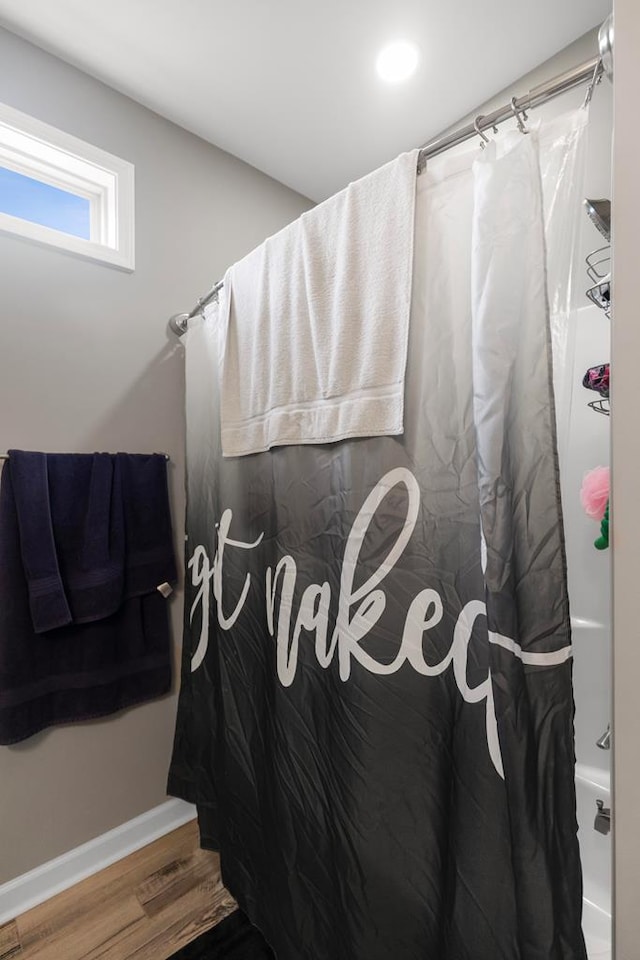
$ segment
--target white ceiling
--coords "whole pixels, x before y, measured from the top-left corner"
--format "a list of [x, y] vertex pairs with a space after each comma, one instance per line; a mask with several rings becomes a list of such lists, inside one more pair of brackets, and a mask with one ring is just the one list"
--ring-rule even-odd
[[[314, 200], [321, 200], [402, 151], [420, 145], [606, 18], [612, 0], [314, 0], [98, 0], [0, 0], [0, 23]], [[419, 45], [421, 57], [417, 73], [406, 84], [387, 86], [375, 74], [375, 59], [382, 45], [401, 37]]]

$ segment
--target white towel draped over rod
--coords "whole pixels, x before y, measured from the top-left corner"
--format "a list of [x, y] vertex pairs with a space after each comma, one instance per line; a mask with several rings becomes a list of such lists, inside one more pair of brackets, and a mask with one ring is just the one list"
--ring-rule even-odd
[[[509, 104], [503, 105], [487, 115], [480, 115], [472, 122], [447, 135], [436, 138], [421, 147], [418, 157], [418, 175], [424, 171], [427, 160], [476, 136], [481, 136], [485, 141], [484, 130], [496, 130], [497, 125], [515, 116], [522, 130], [522, 118], [526, 119], [526, 112], [578, 86], [589, 83], [585, 105], [590, 101], [594, 89], [604, 75], [612, 79], [613, 23], [611, 14], [601, 26], [599, 33], [599, 55], [533, 88], [521, 98], [512, 98]], [[170, 330], [179, 338], [186, 332], [189, 320], [198, 314], [209, 303], [216, 299], [219, 291], [223, 286], [223, 281], [218, 281], [197, 303], [190, 312], [173, 315], [168, 321]]]

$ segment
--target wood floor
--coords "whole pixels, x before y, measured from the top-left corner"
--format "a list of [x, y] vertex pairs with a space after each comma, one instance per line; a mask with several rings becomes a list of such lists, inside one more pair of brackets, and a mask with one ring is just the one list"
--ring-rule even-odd
[[151, 960], [165, 960], [181, 947], [220, 921], [237, 907], [222, 885], [217, 854], [199, 849], [197, 823], [193, 821], [4, 925], [0, 927], [0, 960]]

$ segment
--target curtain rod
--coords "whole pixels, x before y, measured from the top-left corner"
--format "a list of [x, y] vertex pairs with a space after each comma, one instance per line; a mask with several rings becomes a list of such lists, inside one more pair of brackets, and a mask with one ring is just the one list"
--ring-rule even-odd
[[418, 164], [419, 172], [423, 171], [427, 160], [477, 135], [482, 131], [491, 129], [503, 122], [538, 106], [584, 83], [591, 82], [590, 92], [601, 79], [604, 72], [603, 60], [599, 56], [591, 59], [542, 84], [535, 87], [522, 97], [513, 99], [509, 104], [498, 108], [489, 114], [476, 117], [474, 121], [446, 136], [435, 139], [420, 148]]
[[[521, 125], [520, 115], [580, 85], [590, 83], [586, 101], [590, 100], [593, 90], [605, 73], [611, 80], [612, 74], [613, 27], [611, 15], [602, 25], [599, 32], [599, 55], [533, 88], [524, 96], [512, 99], [510, 103], [501, 107], [486, 115], [478, 115], [474, 121], [445, 136], [431, 140], [420, 148], [418, 158], [418, 175], [424, 171], [427, 160], [488, 130], [515, 116]], [[189, 313], [174, 314], [169, 321], [169, 327], [179, 338], [186, 332], [189, 320], [198, 314], [204, 307], [215, 299], [223, 285], [222, 279], [216, 283], [197, 303]]]

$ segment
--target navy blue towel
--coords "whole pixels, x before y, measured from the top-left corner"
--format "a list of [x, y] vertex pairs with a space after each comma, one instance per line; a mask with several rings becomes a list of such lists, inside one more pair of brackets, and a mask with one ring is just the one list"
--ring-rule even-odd
[[167, 602], [157, 591], [158, 584], [176, 581], [165, 460], [162, 455], [50, 454], [11, 451], [0, 485], [0, 744], [15, 743], [52, 724], [100, 716], [166, 693], [172, 680]]
[[124, 599], [149, 593], [159, 584], [176, 578], [168, 503], [166, 461], [163, 455], [49, 454], [11, 450], [6, 468], [10, 473], [16, 504], [22, 556], [28, 586], [34, 630], [39, 633], [72, 623], [81, 623], [102, 619], [119, 609]]

